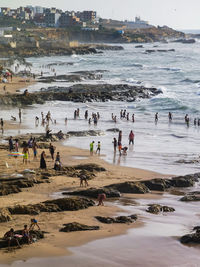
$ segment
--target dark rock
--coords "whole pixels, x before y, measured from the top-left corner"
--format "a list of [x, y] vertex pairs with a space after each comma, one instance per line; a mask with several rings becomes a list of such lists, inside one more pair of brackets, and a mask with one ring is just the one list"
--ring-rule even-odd
[[69, 131], [67, 134], [70, 136], [79, 136], [77, 137], [84, 136], [99, 136], [103, 135], [102, 131], [98, 130], [89, 130], [87, 131]]
[[149, 207], [146, 211], [150, 213], [157, 214], [159, 214], [161, 212], [174, 212], [175, 210], [174, 208], [166, 206], [164, 206], [157, 204], [153, 204], [149, 205]]
[[105, 131], [112, 132], [117, 132], [121, 131], [117, 128], [110, 128], [112, 129], [108, 129]]
[[89, 164], [82, 164], [74, 166], [74, 169], [77, 170], [86, 170], [92, 172], [96, 171], [97, 172], [102, 172], [106, 171], [106, 169], [96, 164], [91, 163]]
[[96, 216], [95, 218], [99, 221], [103, 223], [109, 224], [116, 223], [131, 223], [137, 220], [137, 215], [132, 215], [128, 216], [119, 216], [114, 218], [110, 217], [108, 217]]
[[143, 45], [136, 45], [135, 48], [143, 48]]
[[170, 184], [169, 180], [160, 178], [155, 178], [157, 179], [148, 180], [140, 182], [142, 183], [151, 190], [156, 191], [164, 191], [168, 188], [170, 187]]
[[[44, 236], [43, 232], [36, 230], [31, 230], [30, 233], [31, 236], [37, 240], [45, 238], [44, 237]], [[0, 239], [0, 248], [7, 248], [8, 246], [8, 241], [3, 239]], [[27, 240], [26, 239], [22, 237], [23, 238], [18, 238], [20, 245], [27, 244]], [[14, 240], [12, 240], [10, 246], [13, 247], [17, 246], [16, 241]], [[15, 234], [22, 235], [22, 230], [18, 230], [14, 232]]]
[[52, 212], [69, 211], [73, 211], [83, 209], [85, 209], [91, 206], [93, 206], [96, 204], [91, 200], [90, 200], [83, 198], [78, 198], [73, 197], [75, 198], [62, 198], [53, 200], [49, 200], [41, 203], [36, 204], [22, 205], [17, 205], [13, 207], [9, 207], [8, 209], [11, 214], [25, 214], [36, 215], [40, 213], [41, 212]]
[[90, 189], [76, 191], [70, 192], [63, 192], [64, 195], [80, 195], [93, 198], [97, 198], [99, 194], [105, 193], [103, 194], [105, 194], [107, 198], [119, 198], [120, 196], [119, 190], [118, 192], [117, 190], [110, 188], [88, 188]]
[[193, 175], [185, 175], [187, 176], [183, 176], [175, 177], [170, 180], [171, 186], [178, 187], [192, 187], [194, 184], [196, 180], [196, 177]]
[[184, 244], [195, 243], [200, 244], [200, 228], [198, 225], [196, 228], [195, 226], [193, 230], [197, 232], [189, 234], [183, 236], [180, 238], [180, 242]]
[[101, 228], [98, 226], [90, 226], [82, 224], [75, 222], [72, 223], [64, 224], [64, 227], [60, 229], [60, 232], [66, 232], [81, 231], [99, 230]]
[[12, 220], [12, 218], [11, 214], [8, 209], [5, 208], [1, 208], [0, 211], [0, 223], [4, 222], [8, 222], [8, 221]]
[[5, 183], [2, 183], [0, 186], [0, 196], [3, 196], [7, 195], [21, 192], [21, 189], [17, 186], [11, 184], [9, 185]]
[[200, 201], [200, 195], [198, 194], [194, 195], [196, 194], [192, 195], [187, 194], [187, 195], [181, 198], [180, 201], [190, 202], [191, 201]]
[[127, 193], [140, 194], [144, 194], [150, 192], [148, 188], [143, 184], [139, 182], [123, 182], [125, 183], [113, 184], [103, 187], [106, 188], [112, 188], [119, 191], [121, 193]]

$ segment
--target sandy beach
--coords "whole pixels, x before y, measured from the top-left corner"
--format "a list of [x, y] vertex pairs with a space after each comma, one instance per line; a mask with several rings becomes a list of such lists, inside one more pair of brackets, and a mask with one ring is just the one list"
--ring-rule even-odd
[[[3, 95], [8, 93], [11, 94], [20, 93], [21, 88], [22, 89], [26, 89], [27, 87], [28, 86], [33, 85], [35, 82], [36, 81], [31, 78], [27, 78], [19, 77], [14, 76], [10, 82], [10, 79], [8, 83], [1, 83], [0, 86], [0, 94], [4, 94]], [[4, 89], [5, 86], [5, 91]]]

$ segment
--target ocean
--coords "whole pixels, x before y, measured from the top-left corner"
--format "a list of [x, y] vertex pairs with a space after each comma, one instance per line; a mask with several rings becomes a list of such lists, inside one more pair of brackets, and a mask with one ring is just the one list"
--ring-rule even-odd
[[[134, 44], [123, 44], [124, 50], [120, 51], [106, 51], [102, 54], [91, 55], [29, 58], [28, 62], [33, 64], [31, 71], [37, 74], [43, 71], [46, 76], [54, 74], [46, 65], [52, 63], [73, 63], [73, 65], [53, 65], [57, 74], [67, 74], [74, 71], [91, 70], [106, 70], [101, 80], [89, 81], [85, 80], [81, 83], [110, 83], [114, 84], [123, 83], [142, 85], [149, 87], [154, 86], [161, 89], [163, 93], [150, 99], [140, 100], [133, 102], [99, 102], [79, 103], [55, 101], [40, 105], [36, 105], [23, 109], [23, 122], [27, 126], [18, 133], [44, 132], [44, 127], [34, 127], [34, 116], [39, 116], [42, 110], [45, 114], [50, 110], [53, 118], [58, 122], [50, 127], [55, 132], [61, 129], [65, 133], [69, 131], [92, 130], [100, 130], [103, 135], [94, 137], [72, 137], [64, 141], [64, 145], [73, 146], [89, 150], [89, 144], [93, 139], [96, 145], [101, 140], [102, 156], [106, 161], [114, 164], [151, 170], [167, 174], [185, 174], [199, 172], [200, 127], [193, 125], [194, 118], [200, 118], [200, 42], [194, 44], [182, 44], [178, 43], [160, 44], [144, 44], [144, 48], [135, 48]], [[137, 213], [142, 216], [144, 227], [129, 230], [128, 234], [110, 238], [94, 241], [77, 248], [70, 248], [74, 255], [67, 257], [63, 257], [47, 259], [31, 259], [27, 262], [17, 262], [12, 266], [67, 266], [85, 266], [101, 266], [105, 263], [109, 266], [199, 266], [199, 249], [181, 245], [176, 237], [188, 233], [199, 220], [198, 203], [183, 203], [179, 201], [180, 196], [172, 195], [165, 192], [161, 199], [151, 199], [155, 203], [168, 204], [176, 208], [176, 212], [169, 216], [163, 215], [152, 215], [145, 212], [146, 205], [150, 202], [145, 197], [141, 197], [128, 206], [124, 205], [119, 201], [114, 204], [120, 206], [129, 214]], [[120, 128], [123, 133], [122, 144], [128, 146], [128, 135], [131, 129], [135, 134], [135, 145], [129, 147], [127, 156], [114, 155], [112, 140], [119, 134], [105, 131], [111, 128]], [[100, 112], [100, 119], [97, 126], [91, 125], [84, 119], [84, 113], [87, 108], [91, 116], [91, 112]], [[39, 83], [28, 88], [29, 92], [52, 86], [70, 86], [72, 83], [56, 82], [51, 84], [46, 84]], [[130, 114], [135, 113], [135, 123], [119, 119], [120, 109], [126, 109]], [[17, 109], [1, 110], [2, 117], [9, 119], [12, 114], [17, 114]], [[144, 53], [146, 49], [175, 49], [175, 52], [157, 52], [149, 54]], [[76, 108], [80, 108], [80, 118], [73, 120], [74, 112]], [[184, 118], [187, 113], [190, 119], [189, 128], [185, 123]], [[172, 112], [173, 120], [169, 124], [168, 117], [168, 112]], [[113, 122], [111, 118], [112, 113], [117, 115], [117, 123]], [[155, 125], [154, 116], [158, 111], [159, 120]], [[65, 117], [69, 118], [67, 127], [64, 122]], [[16, 132], [10, 130], [7, 134], [13, 134]], [[200, 189], [198, 184], [195, 189]]]
[[[53, 75], [52, 69], [48, 68], [48, 64], [56, 64], [50, 67], [54, 68], [57, 74], [68, 74], [75, 71], [94, 70], [105, 70], [102, 79], [93, 81], [85, 80], [81, 83], [99, 84], [106, 83], [116, 84], [125, 83], [133, 85], [143, 85], [147, 87], [153, 86], [160, 89], [163, 93], [150, 99], [139, 100], [135, 102], [108, 102], [78, 103], [54, 101], [43, 105], [35, 105], [23, 111], [23, 120], [32, 132], [44, 132], [44, 127], [33, 128], [35, 115], [40, 116], [41, 111], [46, 112], [50, 111], [57, 124], [50, 127], [54, 131], [61, 130], [66, 133], [68, 131], [96, 129], [102, 131], [103, 135], [99, 137], [71, 137], [63, 144], [88, 149], [90, 141], [101, 142], [101, 148], [104, 159], [111, 163], [126, 166], [147, 169], [167, 174], [184, 174], [198, 172], [200, 159], [199, 149], [200, 143], [199, 135], [200, 127], [192, 125], [194, 118], [200, 118], [200, 64], [200, 44], [197, 40], [196, 44], [183, 44], [175, 43], [163, 44], [159, 43], [149, 44], [144, 44], [144, 48], [135, 48], [134, 44], [123, 44], [124, 50], [118, 51], [106, 51], [102, 54], [28, 58], [28, 62], [32, 63], [31, 71], [39, 75], [42, 70], [45, 76]], [[114, 155], [112, 142], [117, 133], [107, 132], [111, 128], [119, 128], [123, 133], [122, 145], [127, 147], [129, 131], [133, 129], [135, 136], [135, 146], [129, 148], [127, 156]], [[94, 112], [99, 112], [101, 117], [97, 126], [91, 125], [84, 119], [84, 113], [87, 108], [90, 114]], [[49, 84], [41, 83], [29, 87], [29, 92], [52, 86], [69, 86], [73, 84], [60, 81]], [[119, 119], [120, 109], [126, 109], [131, 115], [135, 113], [135, 123]], [[145, 49], [175, 49], [175, 52], [165, 52], [145, 53]], [[74, 120], [74, 111], [80, 107], [80, 119]], [[185, 124], [184, 118], [187, 113], [191, 121], [189, 127]], [[168, 117], [168, 112], [173, 113], [173, 121], [169, 124]], [[117, 116], [117, 123], [112, 122], [111, 113]], [[10, 117], [12, 111], [3, 112], [2, 116]], [[157, 125], [154, 121], [154, 116], [157, 111], [159, 118]], [[66, 128], [64, 121], [64, 117], [68, 117], [68, 124]], [[69, 63], [74, 65], [64, 65], [59, 63]]]

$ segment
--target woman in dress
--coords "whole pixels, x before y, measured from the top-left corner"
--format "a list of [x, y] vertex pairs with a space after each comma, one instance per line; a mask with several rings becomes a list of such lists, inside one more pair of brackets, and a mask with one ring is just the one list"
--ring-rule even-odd
[[44, 150], [41, 154], [40, 164], [40, 168], [42, 169], [46, 169], [46, 163], [45, 159], [46, 155]]

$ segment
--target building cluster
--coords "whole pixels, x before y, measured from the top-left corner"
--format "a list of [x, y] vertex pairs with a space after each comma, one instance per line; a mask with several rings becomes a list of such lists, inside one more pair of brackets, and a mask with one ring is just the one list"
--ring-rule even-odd
[[15, 19], [21, 19], [24, 23], [27, 21], [32, 21], [35, 25], [43, 27], [64, 27], [79, 26], [86, 29], [98, 29], [99, 21], [97, 17], [97, 13], [94, 11], [84, 11], [80, 12], [68, 11], [65, 12], [59, 9], [55, 8], [46, 8], [39, 6], [28, 6], [24, 7], [20, 7], [16, 9], [12, 9], [7, 7], [0, 7], [0, 17], [9, 17]]

